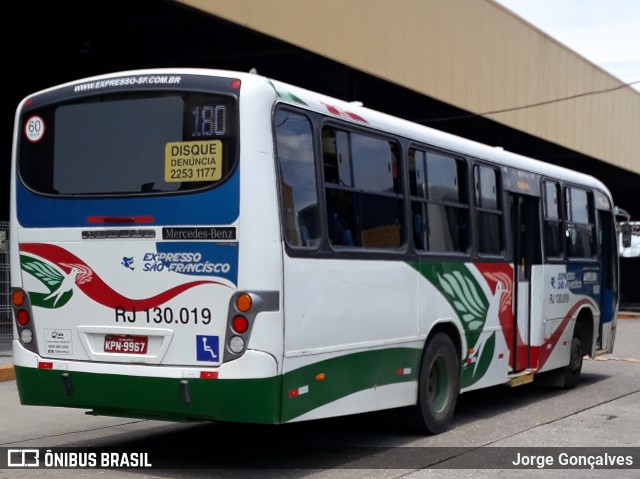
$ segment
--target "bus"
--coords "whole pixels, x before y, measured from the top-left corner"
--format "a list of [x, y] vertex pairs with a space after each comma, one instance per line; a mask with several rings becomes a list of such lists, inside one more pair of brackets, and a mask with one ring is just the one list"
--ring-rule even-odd
[[566, 389], [577, 384], [584, 358], [613, 351], [618, 300], [618, 262], [614, 202], [605, 185], [593, 177], [468, 140], [256, 74], [206, 69], [150, 69], [115, 73], [70, 82], [27, 96], [16, 111], [11, 179], [11, 293], [15, 374], [21, 404], [87, 409], [93, 414], [178, 421], [191, 420], [278, 424], [397, 408], [417, 430], [436, 435], [450, 427], [459, 394], [496, 385], [519, 386], [539, 378]]

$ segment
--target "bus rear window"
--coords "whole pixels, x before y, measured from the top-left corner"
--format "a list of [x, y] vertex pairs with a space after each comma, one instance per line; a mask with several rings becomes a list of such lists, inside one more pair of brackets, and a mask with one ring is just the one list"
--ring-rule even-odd
[[[225, 96], [186, 93], [147, 96], [117, 95], [96, 97], [77, 103], [63, 103], [30, 110], [22, 116], [25, 133], [20, 145], [19, 173], [26, 186], [39, 193], [64, 196], [127, 195], [180, 192], [209, 187], [226, 179], [234, 167], [237, 149], [236, 104], [234, 98]], [[41, 129], [39, 133], [30, 135], [25, 132], [29, 127]]]

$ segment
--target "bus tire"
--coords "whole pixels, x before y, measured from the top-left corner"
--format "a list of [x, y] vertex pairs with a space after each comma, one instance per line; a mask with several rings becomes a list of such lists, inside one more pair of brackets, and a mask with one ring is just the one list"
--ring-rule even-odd
[[582, 343], [578, 326], [576, 326], [572, 338], [570, 348], [570, 357], [569, 364], [562, 369], [563, 383], [563, 389], [572, 389], [577, 385], [581, 372], [583, 362], [584, 352], [582, 348]]
[[415, 409], [416, 417], [416, 426], [421, 433], [438, 434], [448, 429], [453, 416], [460, 388], [460, 367], [456, 349], [450, 337], [446, 334], [441, 332], [435, 334], [428, 342], [421, 362], [418, 386], [418, 401]]

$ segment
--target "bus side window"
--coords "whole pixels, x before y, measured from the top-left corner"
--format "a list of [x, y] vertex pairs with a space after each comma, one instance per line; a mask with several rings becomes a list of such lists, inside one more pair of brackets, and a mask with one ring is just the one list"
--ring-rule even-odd
[[477, 239], [477, 245], [478, 253], [482, 254], [499, 255], [503, 253], [503, 246], [502, 209], [499, 192], [499, 185], [498, 170], [490, 167], [477, 165], [474, 169], [475, 181], [475, 204], [476, 208], [474, 213], [478, 230]]
[[355, 217], [353, 195], [348, 189], [352, 189], [352, 184], [348, 133], [331, 127], [324, 127], [322, 131], [322, 151], [325, 186], [325, 195], [327, 215], [327, 227], [330, 244], [341, 246], [355, 246]]
[[353, 176], [356, 202], [356, 212], [359, 223], [357, 232], [359, 237], [358, 242], [363, 248], [398, 248], [402, 245], [403, 227], [403, 210], [401, 186], [398, 173], [398, 158], [397, 145], [385, 139], [355, 133], [351, 133], [351, 145]]
[[441, 153], [427, 152], [411, 148], [408, 153], [409, 189], [411, 200], [411, 208], [413, 237], [416, 250], [439, 253], [454, 252], [467, 252], [469, 245], [469, 218], [468, 211], [466, 162]]
[[411, 199], [411, 215], [414, 244], [416, 249], [422, 251], [427, 250], [428, 238], [428, 233], [426, 229], [426, 218], [427, 206], [425, 202], [426, 198], [425, 169], [425, 152], [411, 148], [408, 153], [409, 187], [409, 191]]
[[373, 136], [340, 130], [327, 126], [322, 130], [323, 164], [327, 218], [327, 227], [330, 244], [337, 246], [349, 246], [380, 249], [398, 249], [402, 244], [403, 220], [402, 196], [397, 146], [393, 142]]
[[543, 235], [544, 240], [545, 258], [559, 258], [563, 256], [562, 241], [562, 219], [560, 215], [560, 188], [557, 182], [545, 181], [543, 186], [544, 204], [544, 227], [545, 231]]
[[596, 256], [595, 239], [595, 212], [593, 194], [581, 188], [573, 187], [566, 188], [567, 210], [567, 217], [568, 221], [567, 226], [568, 256], [572, 258], [586, 258], [591, 259]]
[[319, 243], [320, 228], [319, 230], [318, 206], [314, 160], [313, 138], [311, 124], [305, 116], [284, 110], [278, 110], [275, 116], [277, 157], [278, 158], [282, 214], [285, 239], [290, 246], [306, 248], [315, 248]]

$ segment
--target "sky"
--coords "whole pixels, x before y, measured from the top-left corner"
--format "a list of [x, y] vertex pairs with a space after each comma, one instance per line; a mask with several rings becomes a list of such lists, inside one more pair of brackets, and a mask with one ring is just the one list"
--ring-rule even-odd
[[[614, 76], [626, 83], [640, 81], [640, 0], [494, 0], [547, 34]], [[640, 91], [640, 83], [633, 86]]]

